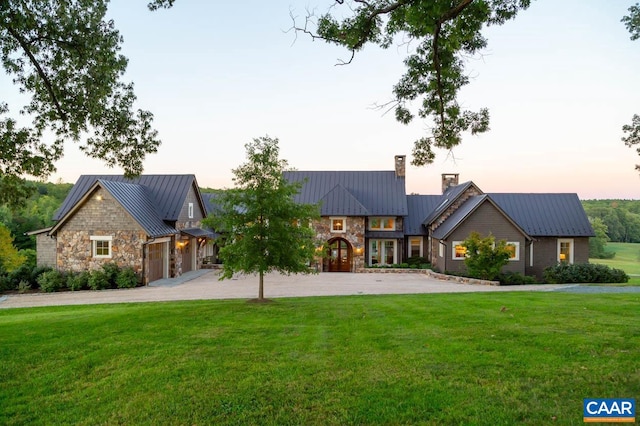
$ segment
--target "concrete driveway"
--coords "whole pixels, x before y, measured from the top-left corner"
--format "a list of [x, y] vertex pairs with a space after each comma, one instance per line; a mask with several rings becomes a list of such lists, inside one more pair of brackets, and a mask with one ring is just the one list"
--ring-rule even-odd
[[[265, 276], [265, 298], [346, 295], [379, 294], [405, 294], [473, 292], [536, 291], [550, 291], [570, 287], [566, 285], [544, 285], [496, 286], [465, 284], [438, 280], [423, 274], [407, 273], [389, 274], [379, 273], [322, 273], [315, 275], [284, 275], [273, 273]], [[258, 294], [258, 277], [254, 275], [241, 275], [229, 280], [219, 281], [218, 271], [199, 270], [186, 274], [178, 279], [162, 280], [150, 286], [131, 289], [23, 294], [16, 294], [0, 297], [0, 309], [26, 307], [93, 304], [216, 299], [247, 299], [256, 298]]]

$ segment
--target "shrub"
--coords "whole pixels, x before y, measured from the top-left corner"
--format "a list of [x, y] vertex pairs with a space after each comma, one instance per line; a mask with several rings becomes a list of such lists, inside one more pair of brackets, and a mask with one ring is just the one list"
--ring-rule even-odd
[[18, 285], [18, 290], [20, 293], [24, 293], [29, 291], [30, 289], [31, 291], [31, 284], [27, 281], [26, 281], [22, 280], [24, 281], [20, 281]]
[[559, 264], [545, 269], [543, 275], [545, 282], [554, 284], [565, 283], [626, 283], [630, 278], [623, 270], [612, 268], [606, 265], [598, 264], [586, 264]]
[[532, 284], [536, 284], [537, 282], [536, 278], [532, 276], [528, 276], [513, 272], [506, 272], [498, 275], [497, 280], [503, 285], [517, 285]]
[[138, 278], [136, 272], [131, 268], [123, 268], [118, 274], [116, 278], [116, 283], [118, 288], [132, 288], [137, 286], [138, 282]]
[[503, 266], [508, 263], [511, 253], [507, 247], [506, 241], [502, 240], [496, 243], [494, 236], [490, 235], [484, 238], [477, 232], [472, 232], [466, 240], [462, 244], [466, 249], [466, 257], [464, 261], [468, 272], [471, 277], [487, 280], [494, 280], [499, 274]]
[[107, 263], [102, 266], [103, 271], [107, 277], [108, 285], [107, 287], [112, 288], [116, 288], [116, 280], [119, 273], [120, 269], [117, 264], [113, 263]]
[[95, 270], [90, 273], [88, 279], [87, 283], [89, 288], [93, 290], [100, 290], [105, 289], [110, 287], [110, 284], [108, 276], [103, 270]]
[[87, 272], [79, 272], [81, 273], [70, 274], [67, 279], [67, 286], [71, 291], [76, 291], [88, 288], [88, 282], [90, 274]]
[[46, 272], [53, 271], [54, 269], [50, 267], [46, 266], [41, 266], [33, 269], [32, 269], [31, 273], [30, 282], [32, 286], [32, 288], [38, 288], [39, 286], [38, 278], [44, 273]]
[[418, 256], [413, 256], [408, 258], [407, 257], [406, 263], [412, 268], [421, 268], [421, 265], [429, 263], [426, 258]]
[[50, 270], [40, 274], [37, 280], [41, 290], [45, 292], [54, 292], [64, 287], [64, 279], [63, 274], [56, 270]]

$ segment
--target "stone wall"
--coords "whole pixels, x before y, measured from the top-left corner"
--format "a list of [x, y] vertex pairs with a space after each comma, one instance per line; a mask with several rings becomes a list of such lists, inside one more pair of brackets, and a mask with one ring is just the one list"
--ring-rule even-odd
[[[99, 187], [85, 203], [57, 232], [57, 268], [61, 270], [82, 271], [99, 269], [106, 263], [115, 263], [122, 267], [131, 267], [138, 273], [142, 273], [142, 256], [143, 244], [146, 240], [146, 233], [118, 202], [114, 200], [108, 192]], [[92, 247], [91, 236], [108, 236], [112, 237], [111, 246], [112, 257], [108, 258], [95, 258], [92, 254]]]
[[[312, 225], [316, 232], [316, 239], [323, 244], [325, 249], [329, 240], [336, 238], [342, 238], [349, 242], [352, 248], [352, 255], [353, 263], [351, 269], [353, 271], [358, 271], [364, 268], [365, 228], [365, 217], [346, 217], [346, 228], [345, 232], [331, 232], [331, 226], [330, 217], [322, 217], [318, 220], [314, 221]], [[322, 264], [322, 258], [320, 255], [317, 260], [320, 265]]]

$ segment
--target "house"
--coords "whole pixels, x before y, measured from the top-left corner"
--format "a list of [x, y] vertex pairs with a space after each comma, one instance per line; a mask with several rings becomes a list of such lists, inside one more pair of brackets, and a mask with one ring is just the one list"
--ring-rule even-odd
[[486, 194], [473, 182], [458, 183], [458, 174], [442, 174], [442, 195], [405, 195], [405, 156], [395, 156], [395, 171], [292, 171], [284, 173], [286, 180], [303, 183], [295, 201], [306, 203], [321, 203], [321, 219], [314, 226], [323, 245], [323, 271], [336, 272], [358, 271], [366, 266], [389, 265], [403, 262], [412, 257], [424, 257], [439, 271], [462, 272], [465, 268], [464, 260], [466, 255], [462, 242], [474, 231], [506, 241], [513, 255], [503, 270], [541, 277], [545, 268], [561, 262], [572, 263], [588, 263], [588, 238], [595, 234], [576, 194], [526, 194], [520, 193]]
[[196, 179], [194, 175], [144, 175], [130, 180], [118, 175], [83, 175], [78, 180], [54, 217], [55, 225], [47, 229], [35, 231], [39, 265], [52, 266], [60, 270], [79, 271], [99, 269], [105, 263], [114, 262], [121, 267], [132, 267], [138, 274], [144, 284], [163, 278], [175, 277], [201, 267], [203, 258], [207, 255], [208, 241], [215, 236], [212, 232], [201, 228], [201, 221], [206, 215], [206, 209]]
[[299, 203], [320, 204], [320, 220], [313, 225], [317, 232], [318, 239], [324, 242], [322, 271], [335, 272], [355, 272], [367, 265], [395, 264], [401, 262], [403, 258], [404, 220], [408, 215], [407, 200], [405, 189], [405, 156], [395, 156], [395, 170], [389, 171], [291, 171], [285, 172], [284, 176], [288, 181], [301, 183], [302, 187], [295, 199]]

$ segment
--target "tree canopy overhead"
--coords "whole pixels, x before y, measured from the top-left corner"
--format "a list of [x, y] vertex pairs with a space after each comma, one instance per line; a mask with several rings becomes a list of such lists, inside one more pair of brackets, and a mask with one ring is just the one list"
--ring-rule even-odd
[[[29, 102], [22, 106], [9, 105], [0, 99], [0, 202], [17, 202], [26, 195], [21, 177], [28, 176], [44, 179], [55, 170], [55, 162], [62, 157], [64, 141], [69, 140], [80, 143], [80, 148], [88, 156], [105, 161], [108, 166], [120, 166], [128, 176], [141, 174], [145, 155], [156, 152], [160, 142], [152, 124], [153, 115], [148, 111], [134, 108], [136, 97], [131, 83], [122, 80], [128, 60], [119, 53], [123, 40], [112, 21], [106, 19], [108, 0], [6, 0], [0, 2], [0, 57], [3, 69], [20, 91], [29, 97]], [[23, 128], [16, 117], [19, 113], [32, 122]]]

